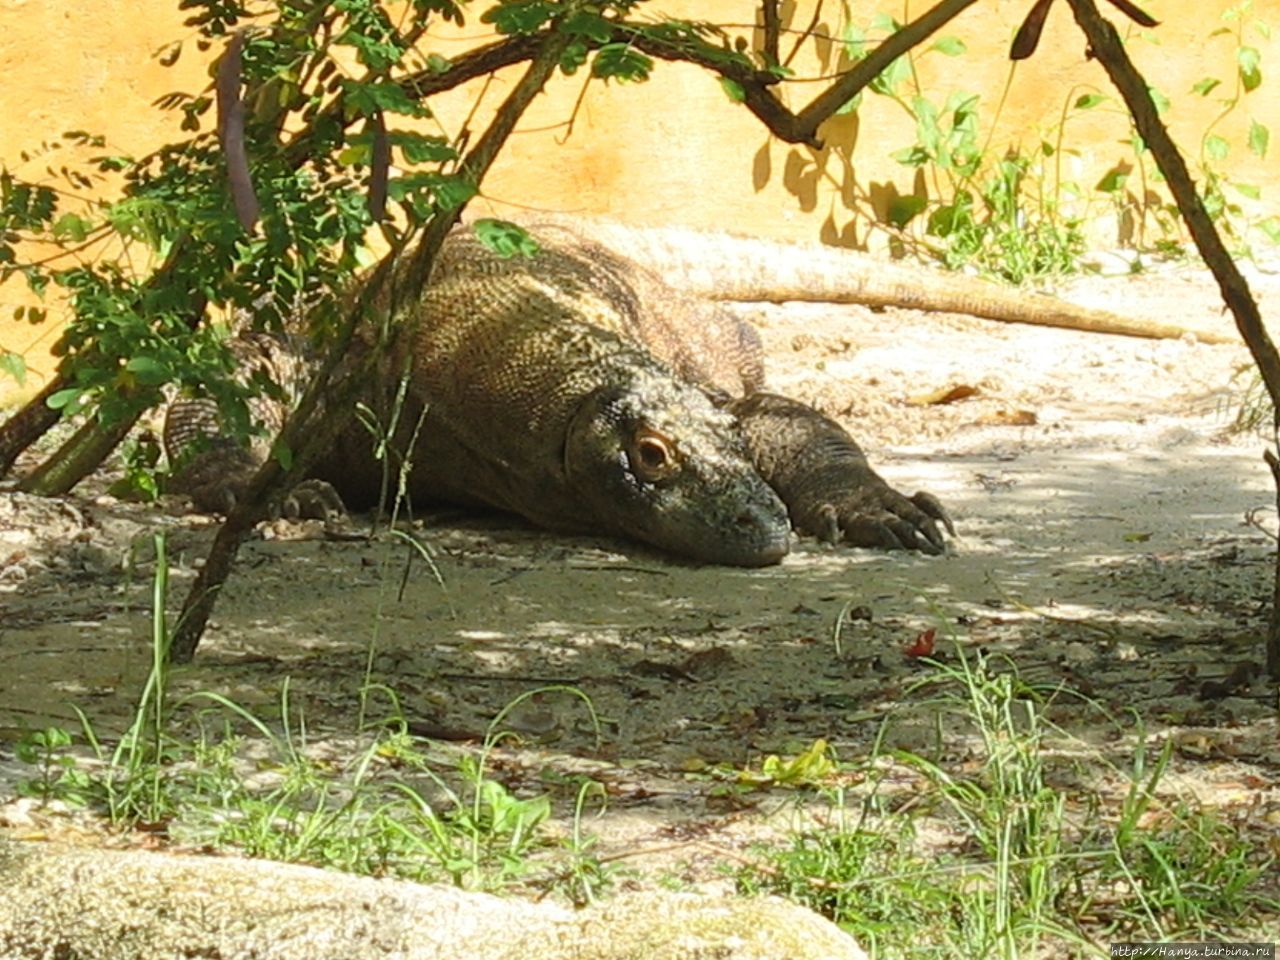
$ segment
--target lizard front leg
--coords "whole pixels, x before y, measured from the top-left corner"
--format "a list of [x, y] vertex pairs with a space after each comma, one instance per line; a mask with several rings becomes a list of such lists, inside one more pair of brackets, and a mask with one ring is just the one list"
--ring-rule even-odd
[[[197, 511], [228, 514], [240, 501], [251, 480], [269, 454], [269, 444], [260, 438], [245, 446], [225, 433], [216, 402], [206, 397], [176, 397], [169, 403], [165, 412], [163, 443], [172, 470], [169, 491], [188, 495]], [[246, 380], [260, 374], [296, 393], [298, 380], [306, 373], [306, 362], [287, 340], [267, 334], [244, 333], [229, 344]], [[337, 491], [326, 481], [311, 479], [297, 483], [271, 506], [271, 517], [334, 520], [346, 516], [347, 511]], [[254, 415], [276, 433], [282, 428], [290, 408], [285, 398], [264, 394], [250, 400]]]
[[727, 408], [739, 418], [744, 438], [758, 471], [786, 504], [795, 530], [832, 542], [846, 541], [857, 546], [917, 550], [935, 555], [944, 552], [945, 542], [939, 525], [954, 537], [954, 526], [944, 506], [931, 494], [920, 492], [908, 497], [896, 491], [872, 469], [858, 444], [838, 423], [803, 403], [775, 394], [759, 392], [731, 402]]

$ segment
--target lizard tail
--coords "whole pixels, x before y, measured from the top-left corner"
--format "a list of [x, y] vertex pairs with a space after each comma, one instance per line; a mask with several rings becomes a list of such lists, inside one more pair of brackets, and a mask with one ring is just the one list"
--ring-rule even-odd
[[796, 301], [866, 304], [873, 307], [906, 307], [920, 310], [965, 314], [988, 319], [1155, 339], [1179, 339], [1190, 334], [1205, 343], [1235, 343], [1239, 338], [1223, 333], [1087, 307], [972, 276], [882, 259], [865, 253], [814, 244], [793, 244], [678, 228], [648, 228], [602, 221], [575, 220], [573, 229], [649, 267], [678, 289], [720, 300], [781, 302]]

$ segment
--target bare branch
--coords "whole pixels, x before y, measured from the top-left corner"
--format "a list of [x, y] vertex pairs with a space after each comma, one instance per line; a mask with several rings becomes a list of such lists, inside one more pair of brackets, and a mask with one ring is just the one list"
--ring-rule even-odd
[[[1103, 18], [1093, 0], [1067, 0], [1094, 53], [1123, 97], [1140, 135], [1150, 149], [1196, 245], [1212, 273], [1261, 374], [1276, 416], [1280, 419], [1280, 355], [1264, 327], [1258, 306], [1202, 203], [1185, 162], [1158, 115], [1145, 80], [1130, 61], [1114, 25]], [[1277, 562], [1273, 587], [1272, 607], [1265, 645], [1266, 670], [1273, 681], [1280, 681], [1280, 562]], [[1271, 449], [1263, 453], [1275, 480], [1280, 498], [1280, 464]]]
[[780, 34], [780, 21], [777, 0], [761, 0], [761, 8], [763, 27], [763, 52], [769, 64], [778, 64], [780, 60], [779, 42]]
[[939, 30], [977, 0], [943, 0], [930, 10], [889, 37], [801, 111], [796, 118], [797, 141], [815, 137], [818, 126], [865, 87], [895, 60]]

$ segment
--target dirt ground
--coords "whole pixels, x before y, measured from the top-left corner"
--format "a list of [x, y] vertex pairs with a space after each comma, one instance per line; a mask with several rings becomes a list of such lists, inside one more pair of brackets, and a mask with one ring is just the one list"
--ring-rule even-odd
[[[313, 739], [354, 733], [364, 673], [395, 692], [413, 730], [436, 736], [481, 735], [502, 707], [527, 690], [563, 683], [587, 693], [603, 726], [598, 744], [581, 700], [552, 691], [516, 709], [506, 723], [529, 739], [507, 753], [510, 770], [574, 764], [612, 785], [616, 801], [590, 827], [615, 848], [663, 843], [692, 823], [709, 835], [752, 812], [722, 810], [704, 770], [719, 763], [743, 768], [825, 737], [843, 760], [866, 755], [887, 714], [889, 745], [963, 758], [973, 747], [912, 686], [922, 667], [903, 650], [932, 628], [942, 655], [955, 659], [951, 643], [1008, 657], [1027, 681], [1071, 687], [1120, 718], [1139, 710], [1151, 735], [1174, 735], [1179, 746], [1168, 785], [1214, 802], [1280, 809], [1280, 754], [1273, 696], [1259, 675], [1273, 543], [1247, 516], [1275, 529], [1274, 493], [1258, 437], [1228, 429], [1248, 380], [1244, 347], [1131, 339], [919, 313], [814, 305], [744, 308], [766, 340], [773, 385], [844, 420], [889, 479], [907, 490], [928, 489], [951, 508], [959, 533], [947, 557], [889, 555], [801, 542], [779, 567], [749, 570], [684, 565], [630, 544], [548, 534], [507, 518], [434, 513], [415, 532], [429, 547], [441, 580], [401, 540], [332, 541], [311, 525], [275, 524], [246, 546], [195, 662], [174, 675], [177, 691], [215, 690], [270, 718], [286, 681]], [[90, 492], [56, 502], [0, 492], [0, 778], [18, 776], [11, 744], [25, 729], [53, 722], [78, 730], [74, 703], [108, 736], [121, 732], [149, 665], [152, 532], [165, 531], [171, 567], [170, 611], [178, 607], [215, 529], [174, 502], [150, 508]], [[1185, 266], [1157, 266], [1148, 275], [1074, 280], [1062, 293], [1082, 302], [1204, 329], [1231, 330], [1210, 281]], [[1125, 766], [1127, 735], [1095, 709], [1065, 696], [1050, 711], [1066, 731]], [[1265, 312], [1280, 301], [1280, 275], [1254, 272]], [[973, 395], [947, 403], [923, 402], [960, 386]]]

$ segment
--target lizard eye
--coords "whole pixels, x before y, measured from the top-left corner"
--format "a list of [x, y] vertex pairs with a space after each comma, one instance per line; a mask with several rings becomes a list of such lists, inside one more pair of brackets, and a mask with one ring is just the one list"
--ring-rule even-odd
[[639, 479], [645, 482], [655, 482], [670, 476], [679, 469], [678, 458], [673, 444], [668, 438], [657, 432], [647, 428], [637, 430], [627, 450], [627, 455], [632, 470]]

